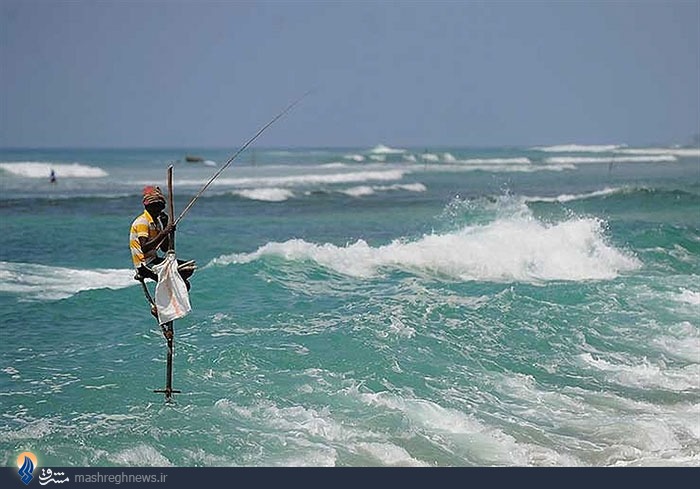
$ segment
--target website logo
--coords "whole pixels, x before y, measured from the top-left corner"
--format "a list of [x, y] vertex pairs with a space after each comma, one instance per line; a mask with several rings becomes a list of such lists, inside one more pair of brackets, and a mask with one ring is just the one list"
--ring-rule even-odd
[[33, 477], [33, 473], [38, 464], [36, 455], [31, 452], [26, 451], [20, 454], [17, 459], [18, 473], [22, 481], [25, 485], [29, 484]]

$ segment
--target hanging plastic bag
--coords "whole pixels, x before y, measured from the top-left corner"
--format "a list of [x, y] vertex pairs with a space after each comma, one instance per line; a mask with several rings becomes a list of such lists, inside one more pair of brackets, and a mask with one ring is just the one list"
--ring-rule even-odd
[[184, 317], [191, 311], [191, 307], [186, 284], [178, 272], [178, 263], [174, 252], [168, 252], [165, 257], [164, 261], [152, 267], [154, 271], [158, 274], [158, 281], [155, 290], [155, 301], [157, 308], [159, 324], [163, 324]]

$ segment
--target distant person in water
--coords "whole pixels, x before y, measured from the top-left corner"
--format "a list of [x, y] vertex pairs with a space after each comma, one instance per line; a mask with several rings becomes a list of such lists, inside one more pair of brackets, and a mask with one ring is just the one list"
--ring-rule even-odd
[[[162, 262], [164, 258], [158, 255], [158, 249], [164, 252], [168, 251], [170, 235], [175, 229], [175, 224], [169, 222], [169, 217], [164, 211], [167, 200], [158, 186], [148, 186], [143, 189], [143, 198], [144, 212], [133, 221], [130, 230], [130, 247], [133, 263], [136, 270], [138, 280], [147, 278], [157, 281], [158, 277], [152, 266]], [[189, 291], [190, 285], [188, 279], [194, 272], [196, 268], [194, 261], [178, 260], [178, 270]]]
[[51, 168], [50, 175], [50, 182], [53, 184], [57, 183], [56, 175], [54, 170], [52, 169]]

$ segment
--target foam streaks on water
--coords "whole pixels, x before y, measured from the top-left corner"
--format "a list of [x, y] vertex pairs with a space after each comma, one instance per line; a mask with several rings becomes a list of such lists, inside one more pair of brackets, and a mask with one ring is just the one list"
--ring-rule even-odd
[[[152, 390], [163, 387], [166, 345], [131, 271], [127, 225], [141, 211], [141, 184], [163, 182], [165, 164], [182, 156], [178, 151], [11, 153], [3, 162], [75, 162], [109, 173], [104, 178], [64, 177], [54, 185], [39, 171], [31, 178], [0, 169], [0, 251], [0, 318], [4, 331], [0, 359], [0, 461], [12, 466], [20, 449], [36, 452], [46, 466], [611, 466], [700, 465], [700, 254], [698, 161], [691, 148], [631, 148], [621, 145], [570, 145], [553, 148], [407, 148], [384, 144], [373, 148], [258, 150], [255, 162], [238, 162], [178, 227], [178, 253], [202, 264], [192, 280], [192, 314], [176, 322], [175, 387], [184, 391], [168, 407]], [[182, 206], [210, 174], [212, 168], [175, 163], [176, 207]], [[603, 158], [589, 163], [550, 163], [549, 158]], [[202, 157], [221, 163], [224, 151], [202, 152]]]

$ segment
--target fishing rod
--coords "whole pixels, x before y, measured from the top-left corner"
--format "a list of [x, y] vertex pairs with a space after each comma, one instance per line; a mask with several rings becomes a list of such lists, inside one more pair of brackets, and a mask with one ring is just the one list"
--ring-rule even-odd
[[210, 179], [197, 193], [189, 202], [174, 222], [175, 226], [184, 217], [197, 200], [218, 176], [246, 149], [267, 129], [278, 120], [285, 115], [313, 91], [309, 90], [300, 97], [294, 101], [267, 123], [259, 129], [257, 133], [253, 136], [237, 151], [229, 159]]

